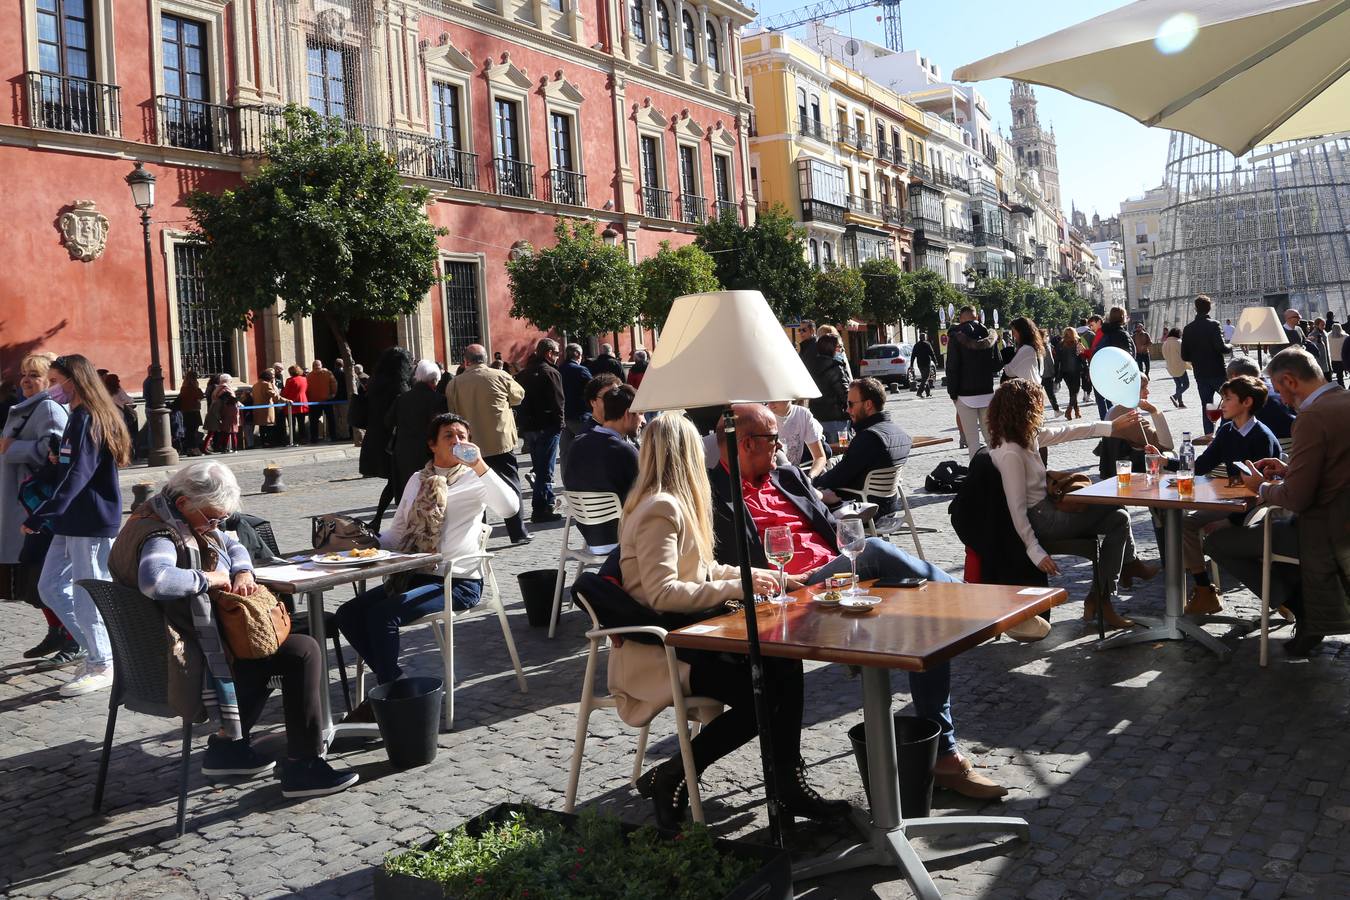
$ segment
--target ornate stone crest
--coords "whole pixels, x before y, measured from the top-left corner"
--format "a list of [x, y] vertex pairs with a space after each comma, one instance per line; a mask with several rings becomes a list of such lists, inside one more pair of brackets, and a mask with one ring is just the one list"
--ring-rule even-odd
[[340, 44], [344, 41], [347, 24], [347, 18], [342, 12], [336, 9], [326, 9], [319, 12], [316, 17], [316, 33], [320, 40], [335, 44]]
[[110, 227], [108, 218], [96, 210], [94, 201], [90, 200], [75, 201], [73, 209], [62, 214], [59, 219], [59, 226], [64, 237], [64, 241], [72, 259], [88, 262], [98, 258], [106, 247]]

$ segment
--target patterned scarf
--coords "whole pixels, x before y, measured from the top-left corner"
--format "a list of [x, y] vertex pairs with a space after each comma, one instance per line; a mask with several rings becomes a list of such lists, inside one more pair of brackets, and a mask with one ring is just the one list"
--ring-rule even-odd
[[[422, 476], [418, 493], [410, 510], [406, 529], [395, 549], [403, 553], [431, 553], [439, 551], [450, 486], [460, 479], [468, 470], [467, 466], [461, 465], [453, 467], [448, 474], [443, 475], [438, 472], [433, 461], [429, 461], [420, 472]], [[410, 585], [412, 573], [400, 573], [385, 579], [386, 596], [404, 593]]]

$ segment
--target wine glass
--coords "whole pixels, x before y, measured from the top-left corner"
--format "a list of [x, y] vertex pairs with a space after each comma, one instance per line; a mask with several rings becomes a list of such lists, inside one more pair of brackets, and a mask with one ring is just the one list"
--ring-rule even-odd
[[1216, 402], [1205, 403], [1205, 414], [1210, 422], [1217, 424], [1222, 417], [1222, 409], [1220, 404]]
[[836, 536], [840, 551], [850, 559], [852, 582], [852, 586], [846, 593], [852, 596], [860, 594], [856, 564], [857, 559], [865, 549], [866, 537], [862, 520], [855, 517], [838, 519]]
[[765, 554], [768, 560], [779, 569], [779, 595], [776, 599], [780, 602], [786, 602], [785, 578], [785, 565], [793, 559], [794, 549], [791, 528], [787, 526], [774, 526], [765, 530], [764, 537]]

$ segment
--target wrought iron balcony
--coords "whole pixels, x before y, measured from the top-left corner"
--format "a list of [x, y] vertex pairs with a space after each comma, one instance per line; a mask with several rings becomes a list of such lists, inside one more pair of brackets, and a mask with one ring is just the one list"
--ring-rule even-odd
[[512, 158], [494, 157], [493, 164], [496, 193], [503, 195], [522, 198], [534, 198], [534, 165]]
[[548, 200], [555, 203], [577, 206], [587, 206], [586, 176], [581, 173], [555, 168], [549, 170], [546, 176], [548, 196]]
[[879, 138], [877, 142], [877, 156], [885, 160], [889, 160], [891, 156], [892, 146], [888, 141], [883, 138]]
[[700, 224], [706, 220], [706, 198], [700, 195], [685, 193], [681, 193], [680, 200], [681, 221], [687, 223]]
[[477, 154], [452, 148], [447, 142], [437, 140], [428, 155], [426, 177], [446, 181], [453, 187], [475, 191], [479, 190]]
[[872, 139], [866, 132], [851, 126], [840, 124], [838, 128], [838, 142], [867, 153], [872, 153]]
[[54, 74], [30, 71], [26, 73], [29, 126], [37, 128], [109, 136], [120, 135], [120, 86]]
[[971, 184], [969, 180], [958, 176], [953, 175], [951, 178], [951, 186], [965, 193], [971, 193]]
[[644, 216], [666, 219], [671, 219], [671, 191], [644, 185], [641, 189], [641, 201]]
[[807, 199], [802, 199], [802, 206], [803, 212], [802, 217], [804, 221], [819, 221], [842, 226], [844, 222], [845, 208], [817, 200]]
[[735, 218], [738, 212], [738, 206], [734, 201], [726, 199], [719, 199], [713, 202], [713, 213], [719, 219], [728, 214]]
[[956, 243], [970, 245], [974, 245], [974, 240], [975, 234], [972, 230], [958, 227], [951, 227], [947, 230], [951, 240]]
[[921, 162], [914, 162], [910, 164], [910, 173], [911, 177], [921, 181], [930, 182], [934, 181], [931, 172], [927, 165]]
[[169, 95], [157, 95], [155, 99], [156, 121], [160, 143], [176, 147], [231, 154], [235, 152], [232, 122], [234, 108]]
[[854, 214], [865, 215], [880, 218], [881, 215], [878, 202], [873, 199], [856, 195], [848, 195], [847, 199], [849, 211]]
[[948, 236], [947, 229], [937, 220], [922, 216], [914, 216], [915, 239], [919, 241], [934, 242], [946, 242]]
[[827, 142], [831, 140], [831, 128], [820, 120], [810, 119], [800, 119], [797, 123], [797, 130], [800, 135], [813, 138], [820, 141]]
[[1153, 274], [1153, 264], [1145, 264], [1143, 265], [1136, 265], [1135, 270], [1137, 276], [1148, 276]]

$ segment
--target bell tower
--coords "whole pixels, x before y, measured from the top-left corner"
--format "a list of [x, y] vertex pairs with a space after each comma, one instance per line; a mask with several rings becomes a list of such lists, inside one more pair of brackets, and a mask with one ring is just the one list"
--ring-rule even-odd
[[1048, 131], [1042, 128], [1037, 111], [1037, 100], [1030, 84], [1020, 81], [1014, 81], [1010, 97], [1010, 104], [1013, 118], [1011, 141], [1019, 168], [1029, 169], [1037, 172], [1047, 201], [1057, 210], [1061, 208], [1056, 141], [1052, 125]]

